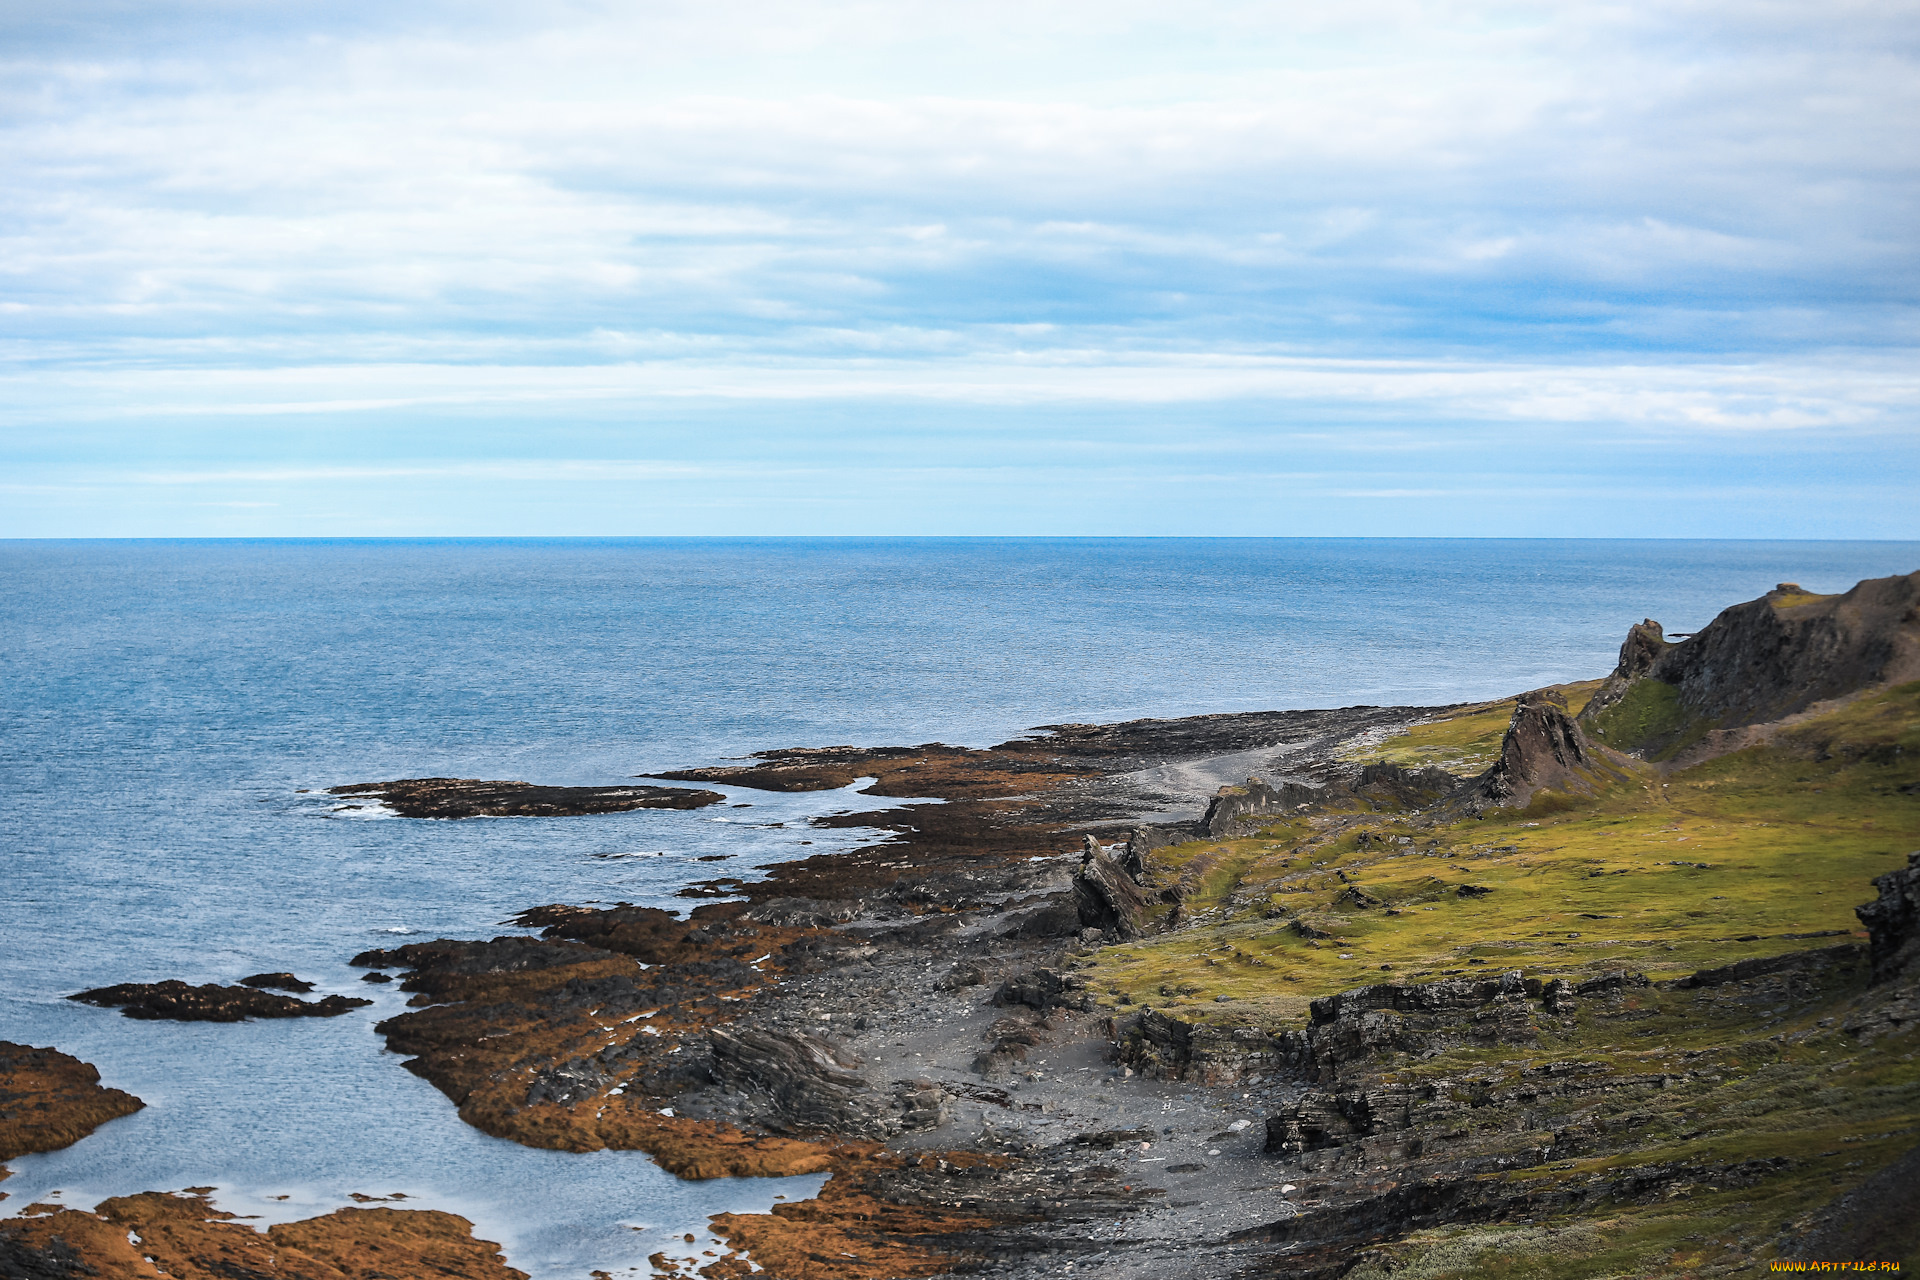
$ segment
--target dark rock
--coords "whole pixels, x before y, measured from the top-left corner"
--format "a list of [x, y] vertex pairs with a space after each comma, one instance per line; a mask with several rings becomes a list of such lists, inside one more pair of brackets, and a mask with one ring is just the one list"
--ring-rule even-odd
[[1211, 801], [1201, 824], [1207, 834], [1214, 837], [1224, 836], [1241, 824], [1261, 817], [1292, 816], [1352, 795], [1346, 788], [1337, 784], [1317, 787], [1295, 782], [1284, 782], [1277, 787], [1257, 777], [1249, 777], [1244, 785], [1221, 787]]
[[417, 778], [329, 787], [327, 794], [375, 798], [400, 815], [412, 818], [454, 819], [481, 816], [571, 816], [648, 809], [696, 809], [723, 801], [725, 797], [717, 792], [674, 787], [644, 786], [574, 787], [543, 786], [524, 782], [445, 778]]
[[527, 1092], [526, 1101], [529, 1106], [549, 1102], [567, 1105], [595, 1096], [614, 1082], [614, 1077], [589, 1060], [574, 1058], [563, 1063], [544, 1067], [536, 1072]]
[[1590, 699], [1581, 714], [1581, 720], [1586, 721], [1618, 702], [1624, 695], [1633, 682], [1648, 674], [1671, 646], [1665, 639], [1665, 632], [1659, 623], [1650, 618], [1630, 629], [1621, 647], [1616, 667]]
[[1155, 1134], [1151, 1128], [1134, 1128], [1130, 1129], [1112, 1129], [1079, 1134], [1070, 1139], [1071, 1144], [1106, 1150], [1116, 1146], [1152, 1140]]
[[1147, 901], [1137, 882], [1095, 846], [1087, 852], [1074, 879], [1075, 900], [1080, 928], [1111, 932], [1116, 937], [1123, 940], [1138, 938], [1142, 933]]
[[389, 983], [393, 980], [387, 973], [375, 971], [364, 974], [361, 979], [364, 982], [380, 984]]
[[1022, 1005], [1043, 1012], [1056, 1007], [1084, 1011], [1093, 1009], [1093, 999], [1083, 979], [1071, 974], [1064, 974], [1048, 969], [1037, 969], [1009, 978], [994, 995], [992, 1003], [998, 1006]]
[[790, 1131], [825, 1131], [843, 1135], [885, 1137], [907, 1131], [935, 1127], [952, 1119], [952, 1100], [942, 1086], [926, 1080], [899, 1081], [884, 1095], [854, 1070], [860, 1061], [828, 1040], [805, 1034], [744, 1027], [719, 1027], [707, 1033], [713, 1052], [711, 1072], [722, 1084], [767, 1098], [769, 1126]]
[[1457, 790], [1462, 780], [1460, 776], [1437, 767], [1430, 766], [1414, 769], [1392, 762], [1370, 763], [1361, 769], [1352, 786], [1353, 791], [1370, 799], [1385, 800], [1404, 807], [1421, 807], [1432, 803]]
[[950, 971], [935, 981], [934, 986], [937, 990], [953, 991], [984, 984], [986, 977], [984, 970], [977, 964], [965, 961], [955, 964]]
[[1909, 852], [1907, 867], [1876, 877], [1873, 883], [1879, 891], [1879, 898], [1855, 909], [1856, 915], [1868, 929], [1873, 985], [1889, 982], [1908, 972], [1920, 958], [1920, 851]]
[[290, 972], [278, 972], [257, 974], [242, 978], [239, 983], [244, 986], [263, 989], [272, 989], [304, 994], [314, 990], [314, 984], [299, 979]]
[[1867, 950], [1856, 943], [1749, 959], [1726, 966], [1700, 971], [1673, 982], [1671, 986], [1681, 989], [1706, 988], [1747, 981], [1754, 978], [1803, 970], [1818, 970], [1830, 967], [1849, 968], [1866, 958]]
[[155, 983], [119, 985], [93, 989], [72, 995], [68, 999], [104, 1007], [120, 1007], [126, 1017], [149, 1020], [237, 1022], [249, 1018], [330, 1017], [373, 1004], [370, 1000], [332, 995], [312, 1003], [243, 986], [226, 987], [210, 984], [193, 987], [177, 979]]

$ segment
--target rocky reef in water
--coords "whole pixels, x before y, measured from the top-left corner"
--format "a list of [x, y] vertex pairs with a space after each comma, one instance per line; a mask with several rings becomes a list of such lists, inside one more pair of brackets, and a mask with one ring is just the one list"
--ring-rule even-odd
[[127, 1092], [102, 1086], [96, 1067], [53, 1049], [0, 1042], [0, 1162], [26, 1154], [58, 1150], [76, 1142], [107, 1121], [141, 1110], [145, 1103]]
[[549, 786], [521, 782], [447, 778], [417, 778], [329, 787], [327, 794], [373, 800], [405, 818], [454, 819], [477, 817], [542, 817], [575, 816], [649, 809], [697, 809], [721, 802], [725, 797], [714, 791], [644, 785], [585, 787]]
[[354, 1208], [258, 1230], [211, 1206], [209, 1187], [176, 1192], [151, 1192], [107, 1199], [90, 1212], [50, 1205], [31, 1206], [21, 1217], [0, 1220], [0, 1275], [21, 1280], [150, 1280], [160, 1277], [189, 1280], [394, 1280], [416, 1277], [444, 1277], [448, 1280], [527, 1280], [526, 1274], [505, 1264], [497, 1244], [473, 1238], [471, 1223], [457, 1215], [429, 1210]]
[[300, 983], [289, 974], [266, 974], [246, 979], [238, 987], [213, 984], [192, 985], [176, 979], [150, 983], [129, 983], [91, 989], [68, 996], [72, 1001], [121, 1010], [124, 1016], [144, 1020], [235, 1022], [257, 1018], [334, 1017], [374, 1003], [364, 998], [330, 995], [315, 1001], [306, 1001], [261, 988], [269, 986], [284, 987], [288, 981], [299, 984], [295, 989], [311, 990], [311, 984]]

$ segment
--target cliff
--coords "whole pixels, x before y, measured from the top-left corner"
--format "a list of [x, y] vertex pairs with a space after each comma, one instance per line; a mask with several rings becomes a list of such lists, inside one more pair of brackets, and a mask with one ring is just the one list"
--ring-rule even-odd
[[1633, 628], [1621, 650], [1619, 664], [1581, 716], [1582, 724], [1602, 742], [1648, 759], [1669, 759], [1713, 733], [1774, 722], [1822, 702], [1920, 678], [1920, 572], [1863, 581], [1842, 595], [1815, 595], [1787, 582], [1760, 598], [1724, 610], [1702, 632], [1670, 645], [1651, 619]]

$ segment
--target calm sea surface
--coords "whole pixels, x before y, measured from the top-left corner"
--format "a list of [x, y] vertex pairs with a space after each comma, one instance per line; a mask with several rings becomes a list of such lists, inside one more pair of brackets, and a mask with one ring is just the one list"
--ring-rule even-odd
[[[1683, 632], [1786, 579], [1825, 592], [1920, 567], [1920, 544], [1695, 542], [518, 540], [397, 542], [0, 542], [0, 1037], [74, 1052], [150, 1105], [63, 1152], [14, 1160], [0, 1214], [53, 1195], [75, 1206], [133, 1191], [214, 1184], [222, 1207], [276, 1222], [395, 1191], [468, 1216], [538, 1278], [630, 1267], [708, 1214], [811, 1193], [817, 1178], [678, 1183], [632, 1152], [582, 1156], [522, 1149], [467, 1129], [436, 1090], [402, 1070], [371, 1029], [405, 997], [358, 982], [348, 956], [408, 937], [492, 936], [508, 913], [538, 903], [626, 900], [675, 907], [675, 889], [712, 871], [691, 859], [723, 851], [743, 869], [860, 842], [862, 833], [807, 829], [807, 815], [873, 806], [854, 794], [733, 795], [753, 808], [451, 823], [359, 818], [302, 789], [404, 776], [451, 775], [589, 784], [786, 745], [1001, 741], [1037, 724], [1270, 708], [1459, 701], [1605, 673], [1628, 625], [1647, 615]], [[222, 982], [281, 968], [376, 1005], [340, 1019], [221, 1026], [140, 1023], [60, 998], [87, 986], [173, 977]]]

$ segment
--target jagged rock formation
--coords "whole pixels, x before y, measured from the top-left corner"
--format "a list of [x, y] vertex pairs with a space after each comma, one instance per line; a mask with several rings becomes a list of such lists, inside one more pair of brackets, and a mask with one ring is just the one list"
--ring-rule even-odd
[[1499, 760], [1460, 791], [1452, 803], [1471, 814], [1495, 807], [1523, 807], [1544, 789], [1572, 795], [1593, 795], [1608, 783], [1627, 777], [1627, 770], [1590, 741], [1578, 722], [1568, 715], [1565, 696], [1549, 689], [1521, 695], [1502, 745]]
[[446, 778], [417, 778], [329, 787], [327, 794], [373, 798], [402, 816], [413, 818], [452, 819], [471, 817], [570, 816], [648, 809], [697, 809], [723, 801], [723, 794], [703, 789], [650, 786], [569, 787], [536, 785], [525, 782]]
[[1616, 667], [1590, 699], [1582, 714], [1583, 719], [1596, 715], [1620, 700], [1635, 681], [1648, 673], [1672, 645], [1666, 640], [1664, 628], [1654, 619], [1646, 619], [1630, 629], [1620, 649]]
[[1147, 909], [1147, 901], [1138, 884], [1120, 865], [1110, 858], [1092, 837], [1087, 838], [1088, 847], [1073, 883], [1076, 905], [1081, 926], [1121, 940], [1137, 939], [1143, 931], [1143, 918]]
[[1222, 787], [1210, 803], [1201, 824], [1207, 835], [1218, 838], [1230, 832], [1240, 823], [1250, 818], [1289, 815], [1320, 806], [1328, 799], [1327, 789], [1289, 781], [1276, 786], [1258, 777], [1249, 777], [1242, 786]]
[[1511, 973], [1484, 980], [1459, 980], [1422, 984], [1381, 983], [1311, 1001], [1308, 1026], [1269, 1033], [1250, 1027], [1226, 1028], [1182, 1021], [1149, 1008], [1118, 1027], [1121, 1061], [1153, 1078], [1227, 1086], [1282, 1070], [1327, 1083], [1386, 1056], [1419, 1057], [1460, 1047], [1527, 1046], [1538, 1043], [1530, 999], [1554, 1000], [1544, 984]]
[[191, 985], [179, 980], [166, 980], [156, 983], [131, 983], [91, 989], [67, 997], [71, 1000], [103, 1007], [119, 1007], [128, 1018], [153, 1020], [236, 1022], [251, 1018], [334, 1017], [374, 1003], [368, 999], [331, 995], [312, 1003], [247, 986]]
[[1651, 759], [1666, 758], [1712, 733], [1773, 722], [1824, 701], [1876, 687], [1920, 679], [1920, 572], [1861, 582], [1841, 596], [1816, 596], [1785, 582], [1763, 597], [1726, 609], [1700, 632], [1681, 642], [1668, 645], [1650, 620], [1634, 628], [1622, 648], [1618, 667], [1582, 714], [1582, 721], [1609, 744]]

